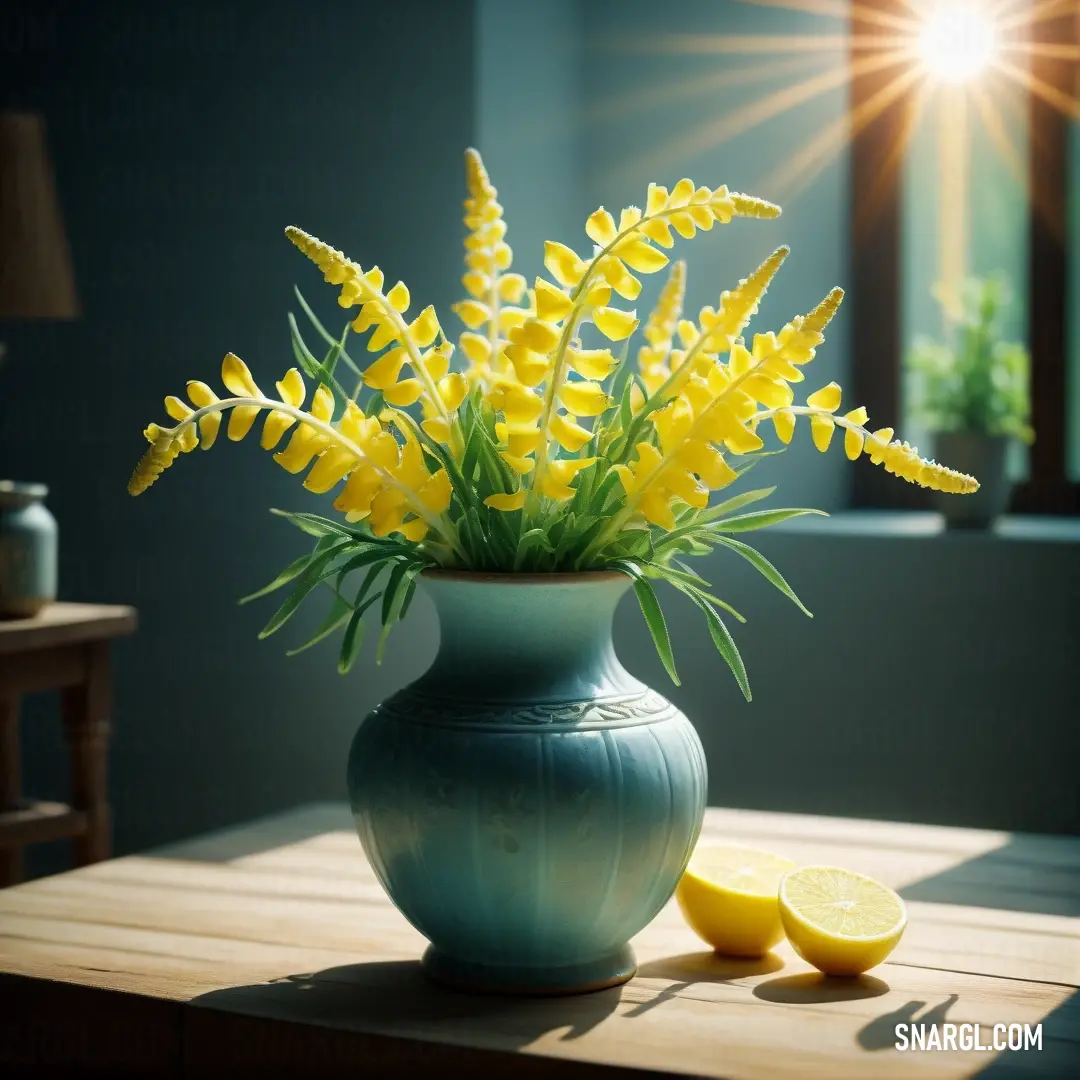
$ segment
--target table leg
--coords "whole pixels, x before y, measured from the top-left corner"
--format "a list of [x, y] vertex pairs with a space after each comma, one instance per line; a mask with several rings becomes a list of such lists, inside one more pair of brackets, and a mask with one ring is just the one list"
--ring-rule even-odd
[[86, 815], [87, 825], [85, 833], [74, 839], [75, 864], [84, 865], [107, 859], [110, 854], [110, 814], [107, 795], [107, 762], [112, 694], [108, 642], [100, 641], [86, 645], [86, 677], [82, 683], [65, 689], [63, 696], [64, 727], [72, 759], [72, 806]]
[[[21, 796], [20, 743], [19, 736], [19, 697], [0, 697], [0, 809], [13, 809], [17, 807]], [[23, 860], [21, 846], [0, 847], [0, 888], [19, 883], [23, 876]]]

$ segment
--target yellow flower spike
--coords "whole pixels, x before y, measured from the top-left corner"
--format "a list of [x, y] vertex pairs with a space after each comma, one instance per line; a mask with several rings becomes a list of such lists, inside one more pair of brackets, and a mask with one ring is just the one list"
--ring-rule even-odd
[[[286, 431], [296, 423], [295, 418], [281, 411], [270, 411], [264, 422], [260, 444], [263, 449], [269, 451], [274, 449]], [[291, 368], [282, 379], [275, 384], [282, 402], [297, 408], [302, 406], [306, 392], [302, 376], [296, 368]]]
[[593, 464], [598, 459], [594, 458], [562, 459], [549, 462], [541, 486], [541, 491], [544, 496], [555, 501], [564, 501], [574, 497], [575, 489], [569, 486], [577, 473]]
[[601, 206], [588, 219], [586, 225], [586, 233], [594, 242], [602, 247], [612, 244], [617, 237], [618, 233], [613, 216]]
[[[865, 437], [862, 431], [852, 427], [845, 427], [845, 436], [844, 447], [847, 458], [854, 461], [861, 455], [864, 445]], [[863, 406], [844, 414], [843, 419], [861, 427], [868, 421], [867, 411]]]
[[524, 475], [532, 472], [535, 467], [535, 461], [530, 457], [524, 457], [502, 452], [499, 455], [518, 473]]
[[[203, 450], [208, 450], [213, 446], [220, 428], [221, 413], [216, 411], [203, 415], [198, 421], [200, 436], [200, 445]], [[219, 399], [212, 389], [205, 383], [195, 380], [191, 380], [187, 383], [186, 390], [189, 400], [198, 408], [208, 407], [216, 403]]]
[[617, 255], [630, 269], [640, 273], [650, 274], [657, 272], [669, 263], [668, 257], [644, 240], [635, 240], [617, 247]]
[[440, 328], [438, 319], [433, 307], [429, 305], [421, 313], [413, 323], [408, 326], [407, 332], [411, 341], [420, 348], [425, 348], [432, 344], [438, 335]]
[[489, 364], [492, 353], [492, 346], [489, 340], [481, 335], [469, 332], [463, 332], [460, 336], [459, 341], [462, 351], [472, 366], [477, 367], [483, 367]]
[[381, 356], [366, 367], [362, 374], [362, 380], [366, 386], [379, 391], [387, 391], [396, 384], [408, 356], [404, 348], [396, 347], [388, 350]]
[[795, 416], [789, 412], [782, 410], [773, 414], [771, 418], [777, 435], [781, 442], [785, 444], [789, 444], [793, 436], [795, 425]]
[[434, 514], [443, 514], [450, 507], [453, 491], [452, 484], [445, 469], [440, 469], [419, 487], [417, 493], [422, 503]]
[[586, 265], [574, 251], [561, 243], [550, 241], [545, 241], [545, 247], [544, 266], [561, 285], [568, 287], [577, 285], [585, 273]]
[[592, 439], [593, 432], [575, 423], [572, 416], [564, 413], [557, 413], [552, 416], [550, 426], [551, 433], [562, 448], [572, 453], [576, 453]]
[[[781, 207], [761, 198], [740, 193], [727, 193], [726, 187], [717, 189], [710, 204], [718, 221], [725, 222], [732, 216], [748, 217], [762, 219], [775, 219], [781, 215]], [[721, 190], [724, 194], [720, 195]]]
[[814, 414], [810, 419], [812, 436], [814, 444], [819, 451], [826, 452], [829, 447], [835, 427], [834, 422], [829, 418]]
[[738, 474], [727, 462], [722, 453], [710, 444], [702, 440], [690, 440], [676, 455], [677, 461], [695, 473], [710, 490], [717, 490], [730, 484], [738, 478]]
[[608, 299], [610, 299], [610, 289], [614, 290], [621, 298], [634, 301], [640, 293], [642, 283], [628, 271], [625, 266], [617, 257], [608, 255], [598, 259], [596, 272], [599, 279], [606, 283], [610, 287]]
[[834, 412], [840, 407], [842, 394], [840, 386], [836, 382], [832, 382], [807, 397], [807, 405], [830, 412]]
[[156, 480], [173, 462], [180, 452], [180, 444], [170, 433], [160, 433], [161, 429], [151, 424], [146, 433], [151, 442], [151, 447], [140, 460], [128, 483], [128, 492], [133, 496], [139, 495], [149, 488]]
[[498, 296], [500, 300], [513, 304], [518, 304], [527, 291], [526, 279], [519, 273], [501, 275], [498, 285]]
[[523, 488], [513, 493], [507, 494], [495, 494], [485, 498], [484, 504], [498, 511], [510, 512], [519, 510], [523, 508], [527, 492]]
[[413, 518], [395, 530], [407, 540], [416, 543], [423, 539], [429, 531], [429, 526], [423, 519], [417, 518]]
[[[420, 350], [433, 342], [439, 332], [439, 323], [432, 307], [425, 308], [411, 325], [406, 324], [398, 307], [406, 301], [407, 288], [399, 283], [392, 290], [394, 301], [382, 293], [383, 275], [374, 268], [365, 274], [360, 266], [348, 259], [340, 252], [294, 226], [285, 229], [287, 237], [323, 270], [327, 280], [342, 285], [342, 300], [350, 304], [362, 301], [361, 314], [352, 324], [358, 333], [374, 327], [366, 346], [369, 352], [378, 352], [394, 341], [406, 350], [407, 360], [422, 382], [422, 399], [449, 428], [449, 421], [433, 381], [422, 369]], [[230, 422], [230, 433], [236, 414], [235, 410]]]
[[451, 424], [444, 417], [431, 417], [422, 421], [420, 425], [423, 431], [438, 443], [445, 445], [450, 443], [452, 436]]
[[485, 325], [492, 317], [491, 307], [476, 300], [467, 300], [452, 305], [451, 308], [470, 330], [476, 330]]
[[521, 345], [511, 344], [505, 348], [505, 356], [511, 363], [516, 376], [523, 386], [531, 388], [538, 386], [543, 383], [548, 374], [550, 366], [547, 356], [535, 352]]
[[398, 281], [393, 287], [387, 295], [387, 299], [391, 306], [399, 313], [405, 313], [408, 309], [410, 305], [410, 294], [408, 288], [402, 281]]
[[[254, 381], [248, 368], [240, 358], [230, 352], [223, 360], [221, 372], [222, 381], [228, 390], [236, 396], [261, 397], [262, 393]], [[250, 430], [259, 411], [256, 407], [234, 407], [230, 416], [227, 428], [227, 437], [233, 441], [241, 441]]]
[[677, 525], [667, 494], [655, 488], [642, 494], [638, 504], [638, 508], [648, 522], [667, 531], [673, 531]]
[[488, 275], [478, 270], [470, 270], [460, 280], [470, 295], [478, 300], [483, 300], [491, 286], [491, 280]]
[[347, 514], [352, 521], [361, 520], [369, 514], [371, 502], [375, 494], [381, 489], [383, 481], [377, 471], [368, 465], [362, 463], [350, 476], [333, 504], [334, 509]]
[[537, 277], [535, 283], [536, 311], [539, 319], [549, 322], [560, 322], [573, 310], [573, 303], [565, 292], [541, 278]]
[[[171, 418], [183, 421], [193, 414], [193, 410], [185, 403], [174, 395], [165, 398], [165, 408]], [[184, 428], [178, 437], [181, 452], [190, 452], [198, 446], [198, 432], [196, 426], [192, 425]]]
[[396, 383], [382, 391], [383, 397], [388, 404], [403, 408], [413, 405], [420, 399], [424, 388], [419, 379], [410, 378]]
[[618, 360], [609, 349], [591, 350], [579, 350], [569, 346], [566, 351], [566, 360], [570, 368], [587, 379], [605, 380], [618, 364]]
[[453, 372], [440, 379], [437, 385], [438, 392], [448, 413], [454, 413], [468, 394], [468, 385], [464, 375], [458, 372]]
[[314, 493], [322, 494], [327, 492], [347, 476], [357, 464], [357, 458], [350, 452], [338, 446], [327, 449], [318, 457], [304, 481], [303, 487]]
[[612, 403], [601, 384], [590, 381], [565, 382], [559, 389], [557, 396], [561, 402], [573, 416], [595, 416], [605, 411]]
[[592, 311], [592, 321], [599, 331], [611, 341], [620, 341], [630, 336], [639, 323], [636, 317], [636, 311], [626, 312], [611, 307], [602, 307]]
[[523, 325], [510, 331], [509, 337], [511, 342], [515, 345], [546, 356], [556, 347], [560, 338], [560, 332], [557, 326], [540, 318], [527, 318]]
[[882, 428], [872, 433], [868, 442], [867, 449], [870, 454], [871, 462], [876, 465], [881, 464], [884, 460], [883, 456], [894, 433], [894, 428]]

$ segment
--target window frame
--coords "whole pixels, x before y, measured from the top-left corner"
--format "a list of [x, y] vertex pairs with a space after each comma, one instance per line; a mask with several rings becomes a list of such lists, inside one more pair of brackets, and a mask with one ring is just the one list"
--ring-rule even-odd
[[[1014, 488], [1010, 510], [1015, 513], [1080, 514], [1080, 486], [1068, 478], [1068, 233], [1070, 205], [1069, 118], [1028, 89], [1028, 258], [1026, 284], [1031, 370], [1032, 423], [1038, 437], [1029, 452], [1029, 478]], [[849, 177], [850, 314], [852, 333], [852, 381], [857, 398], [866, 406], [873, 423], [896, 423], [900, 418], [903, 359], [903, 171], [897, 150], [916, 117], [914, 88], [894, 100], [871, 121], [851, 134]], [[1032, 79], [1063, 95], [1075, 96], [1080, 65], [1070, 51], [1080, 44], [1080, 14], [1067, 8], [1058, 15], [1031, 25], [1031, 40], [1052, 47], [1030, 57]], [[897, 485], [878, 470], [864, 469], [854, 472], [852, 502], [858, 508], [928, 509], [930, 494], [914, 485]], [[850, 62], [866, 57], [866, 39], [881, 36], [879, 16], [911, 17], [905, 0], [865, 0], [852, 10]], [[854, 113], [897, 75], [895, 65], [867, 73], [852, 67], [849, 113]]]

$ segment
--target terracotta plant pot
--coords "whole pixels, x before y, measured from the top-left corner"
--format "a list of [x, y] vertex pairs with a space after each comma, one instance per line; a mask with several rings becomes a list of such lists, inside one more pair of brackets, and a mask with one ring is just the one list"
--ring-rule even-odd
[[950, 467], [975, 476], [981, 486], [975, 494], [960, 496], [935, 493], [935, 506], [943, 514], [947, 528], [986, 529], [1008, 509], [1013, 484], [1007, 477], [1007, 456], [1012, 437], [1003, 435], [988, 435], [972, 432], [940, 432], [935, 434], [935, 458]]

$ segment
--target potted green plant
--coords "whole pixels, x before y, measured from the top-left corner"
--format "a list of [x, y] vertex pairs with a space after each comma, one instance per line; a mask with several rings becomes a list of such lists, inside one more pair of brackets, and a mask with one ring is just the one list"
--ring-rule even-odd
[[685, 715], [622, 668], [612, 647], [611, 620], [622, 593], [632, 587], [661, 659], [677, 682], [672, 646], [653, 583], [667, 582], [700, 609], [712, 640], [749, 701], [749, 678], [725, 618], [743, 619], [685, 559], [715, 551], [742, 557], [802, 609], [787, 581], [742, 535], [812, 509], [749, 509], [774, 489], [745, 490], [710, 506], [711, 494], [735, 483], [766, 450], [767, 425], [785, 445], [802, 415], [823, 452], [839, 427], [849, 458], [866, 457], [911, 482], [960, 494], [978, 489], [975, 479], [926, 460], [886, 429], [870, 431], [862, 407], [840, 414], [841, 389], [832, 382], [795, 404], [795, 390], [843, 296], [839, 288], [775, 333], [741, 336], [788, 250], [783, 247], [693, 319], [681, 317], [686, 266], [674, 263], [633, 364], [626, 344], [639, 323], [631, 304], [645, 275], [663, 270], [674, 242], [740, 218], [774, 218], [780, 209], [762, 199], [682, 180], [670, 190], [651, 184], [643, 209], [597, 210], [586, 222], [589, 255], [550, 241], [533, 288], [514, 272], [501, 205], [477, 152], [467, 151], [465, 299], [455, 308], [466, 328], [458, 337], [461, 367], [432, 307], [414, 313], [410, 291], [295, 227], [285, 233], [339, 291], [340, 306], [359, 311], [340, 335], [327, 331], [300, 300], [327, 352], [317, 360], [292, 321], [295, 367], [266, 395], [238, 356], [227, 354], [221, 371], [226, 397], [197, 381], [164, 405], [173, 422], [146, 428], [150, 447], [128, 484], [133, 495], [143, 492], [181, 453], [211, 446], [228, 411], [228, 437], [242, 440], [262, 416], [261, 444], [312, 493], [336, 492], [333, 518], [300, 511], [282, 515], [313, 538], [313, 546], [256, 595], [291, 588], [262, 634], [277, 632], [307, 596], [323, 585], [330, 607], [316, 641], [340, 630], [339, 670], [354, 664], [367, 612], [382, 624], [379, 653], [391, 628], [405, 616], [419, 581], [434, 599], [442, 630], [438, 657], [425, 675], [378, 706], [359, 725], [348, 760], [348, 787], [360, 840], [388, 895], [431, 943], [423, 963], [433, 977], [465, 986], [524, 992], [570, 992], [617, 984], [635, 971], [629, 941], [671, 897], [698, 835], [705, 804], [706, 768], [700, 741]]
[[909, 354], [915, 416], [934, 434], [935, 452], [981, 479], [979, 492], [965, 500], [935, 499], [949, 527], [984, 528], [1007, 510], [1012, 487], [1008, 477], [1008, 447], [1015, 439], [1029, 445], [1035, 437], [1030, 424], [1029, 379], [1029, 352], [1021, 342], [1004, 340], [1000, 323], [1010, 301], [1008, 281], [1000, 275], [965, 280], [954, 303], [940, 287], [934, 291], [944, 311], [945, 339], [939, 342], [925, 336], [916, 339]]

